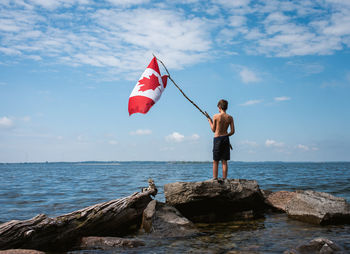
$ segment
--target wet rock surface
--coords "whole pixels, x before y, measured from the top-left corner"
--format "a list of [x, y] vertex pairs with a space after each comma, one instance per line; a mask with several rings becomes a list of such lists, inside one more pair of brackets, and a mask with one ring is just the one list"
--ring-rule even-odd
[[91, 236], [93, 237], [83, 237], [78, 248], [81, 249], [98, 249], [105, 250], [117, 248], [133, 248], [146, 245], [143, 241], [133, 238], [131, 239], [115, 237], [95, 237]]
[[142, 222], [142, 227], [144, 231], [151, 234], [151, 236], [158, 237], [185, 237], [193, 235], [198, 232], [194, 224], [186, 218], [175, 208], [159, 201], [153, 200], [149, 204], [145, 210], [144, 210]]
[[316, 238], [307, 243], [300, 245], [294, 249], [288, 250], [283, 253], [286, 254], [336, 254], [345, 253], [341, 247], [334, 242], [328, 239], [324, 238]]
[[238, 218], [241, 219], [245, 217], [247, 213], [247, 211], [255, 217], [260, 216], [262, 211], [267, 207], [264, 202], [264, 198], [256, 181], [252, 180], [236, 179], [228, 179], [225, 181], [210, 180], [199, 182], [177, 182], [164, 185], [164, 189], [166, 203], [177, 208], [184, 216], [194, 222], [209, 222], [226, 221]]

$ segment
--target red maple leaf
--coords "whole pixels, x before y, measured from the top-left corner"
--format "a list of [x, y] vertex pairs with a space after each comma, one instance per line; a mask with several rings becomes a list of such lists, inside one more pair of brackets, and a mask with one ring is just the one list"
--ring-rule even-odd
[[155, 74], [153, 74], [148, 78], [144, 77], [140, 80], [139, 81], [140, 87], [139, 91], [143, 91], [142, 92], [149, 90], [155, 90], [160, 84], [158, 78]]

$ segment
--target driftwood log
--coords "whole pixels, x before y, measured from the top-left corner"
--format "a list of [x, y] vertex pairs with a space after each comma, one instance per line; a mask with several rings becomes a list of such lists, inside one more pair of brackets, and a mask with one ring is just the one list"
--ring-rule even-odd
[[43, 214], [38, 215], [31, 219], [22, 221], [14, 220], [0, 224], [0, 250], [19, 248], [43, 250], [46, 251], [62, 251], [71, 249], [76, 244], [80, 241], [81, 237], [88, 236], [122, 236], [134, 229], [141, 224], [143, 210], [144, 210], [152, 199], [150, 195], [156, 196], [157, 190], [153, 182], [149, 187], [144, 189], [140, 193], [138, 192], [126, 197], [98, 204], [54, 218], [50, 218]]

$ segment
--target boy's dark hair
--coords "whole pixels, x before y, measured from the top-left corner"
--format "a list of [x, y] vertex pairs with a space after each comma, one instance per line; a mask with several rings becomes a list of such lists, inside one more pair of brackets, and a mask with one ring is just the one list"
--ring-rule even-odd
[[228, 101], [227, 101], [223, 99], [222, 99], [218, 102], [217, 106], [223, 110], [226, 111], [228, 106]]

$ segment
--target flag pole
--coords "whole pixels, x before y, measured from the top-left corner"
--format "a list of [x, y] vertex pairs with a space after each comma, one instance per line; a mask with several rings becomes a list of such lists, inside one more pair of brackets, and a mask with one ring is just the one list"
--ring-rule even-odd
[[189, 102], [195, 106], [203, 115], [212, 121], [211, 117], [209, 115], [206, 111], [204, 111], [198, 106], [190, 99], [188, 97], [176, 83], [171, 77], [169, 72], [164, 63], [158, 58], [153, 54], [153, 55], [162, 65], [166, 71], [168, 75], [168, 77], [172, 82], [175, 86]]

